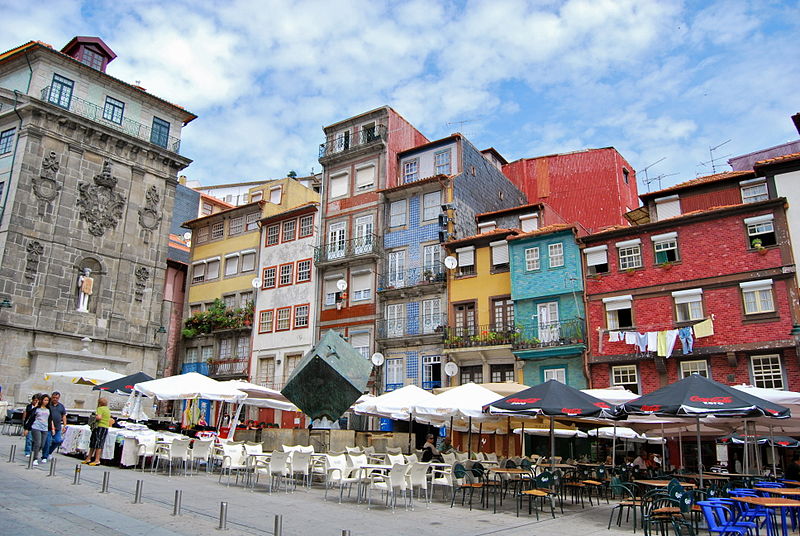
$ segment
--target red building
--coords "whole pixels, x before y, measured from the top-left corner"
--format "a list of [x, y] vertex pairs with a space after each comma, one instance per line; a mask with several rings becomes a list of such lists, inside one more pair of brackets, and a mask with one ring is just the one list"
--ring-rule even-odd
[[567, 221], [578, 222], [591, 232], [598, 232], [605, 227], [629, 224], [623, 215], [638, 206], [636, 175], [631, 165], [612, 147], [522, 159], [502, 165], [502, 171], [527, 197], [529, 203], [546, 203]]
[[[794, 264], [786, 216], [786, 200], [769, 195], [755, 195], [752, 171], [703, 177], [665, 190], [642, 195], [645, 206], [626, 215], [637, 225], [605, 231], [581, 238], [586, 279], [587, 320], [590, 334], [587, 366], [594, 389], [618, 384], [643, 395], [695, 372], [728, 384], [746, 383], [761, 387], [800, 390], [800, 364], [798, 360], [798, 306]], [[658, 344], [642, 347], [631, 343], [641, 333], [664, 333], [664, 339], [682, 328], [692, 327], [693, 351], [685, 354], [680, 336], [669, 351], [658, 351]], [[699, 337], [711, 321], [713, 334]], [[633, 333], [625, 343], [625, 332]], [[621, 331], [623, 340], [615, 341]]]

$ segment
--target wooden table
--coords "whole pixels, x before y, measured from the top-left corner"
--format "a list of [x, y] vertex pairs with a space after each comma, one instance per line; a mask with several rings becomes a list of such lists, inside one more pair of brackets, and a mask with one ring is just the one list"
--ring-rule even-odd
[[800, 487], [800, 481], [788, 480], [784, 480], [783, 483], [794, 486], [796, 486]]
[[[728, 480], [730, 477], [724, 475], [716, 474], [703, 474], [702, 477], [705, 480]], [[698, 479], [702, 478], [700, 474], [678, 474], [673, 476], [677, 478], [681, 478]]]
[[757, 491], [764, 492], [777, 495], [792, 496], [800, 496], [800, 489], [796, 488], [764, 488], [758, 487], [753, 489]]
[[[657, 487], [668, 487], [670, 480], [634, 480], [634, 483], [648, 486]], [[697, 486], [692, 483], [687, 483], [685, 482], [680, 485], [686, 488], [693, 488]]]
[[[781, 508], [782, 532], [782, 536], [788, 536], [788, 532], [786, 514], [786, 508], [795, 508], [800, 507], [800, 501], [791, 499], [766, 497], [732, 497], [730, 498], [737, 501], [769, 508]], [[776, 488], [763, 488], [772, 491]]]

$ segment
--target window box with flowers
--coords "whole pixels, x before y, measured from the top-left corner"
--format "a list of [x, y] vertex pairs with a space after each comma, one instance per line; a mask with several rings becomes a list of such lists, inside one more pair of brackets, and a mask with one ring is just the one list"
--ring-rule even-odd
[[208, 310], [196, 313], [187, 318], [182, 333], [183, 337], [189, 339], [221, 330], [244, 329], [251, 328], [254, 314], [254, 304], [251, 300], [243, 308], [227, 308], [221, 299], [216, 299]]

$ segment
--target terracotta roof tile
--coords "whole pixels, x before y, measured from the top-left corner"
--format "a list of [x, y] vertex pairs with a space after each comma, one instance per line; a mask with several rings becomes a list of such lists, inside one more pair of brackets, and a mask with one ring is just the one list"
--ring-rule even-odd
[[552, 224], [533, 231], [518, 234], [514, 236], [510, 236], [508, 240], [514, 240], [537, 236], [559, 231], [568, 230], [576, 230], [576, 227], [572, 224]]
[[540, 207], [543, 203], [535, 203], [527, 204], [514, 207], [507, 208], [489, 212], [480, 213], [476, 215], [476, 219], [481, 218], [488, 216], [503, 214], [517, 211], [522, 210], [529, 208]]
[[800, 160], [800, 153], [794, 153], [790, 154], [784, 155], [778, 157], [762, 160], [755, 163], [755, 166], [761, 166], [778, 163], [792, 161], [796, 160]]
[[734, 178], [741, 177], [748, 175], [754, 175], [754, 171], [729, 171], [696, 178], [667, 188], [651, 192], [644, 193], [639, 195], [641, 199], [657, 196], [661, 196], [676, 191], [695, 186], [720, 182]]

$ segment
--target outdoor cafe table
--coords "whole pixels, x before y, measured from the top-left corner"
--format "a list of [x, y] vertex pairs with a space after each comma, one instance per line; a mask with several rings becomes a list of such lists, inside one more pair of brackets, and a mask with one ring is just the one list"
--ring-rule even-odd
[[[668, 487], [670, 480], [634, 480], [634, 483], [654, 487]], [[682, 486], [688, 488], [693, 488], [697, 486], [692, 483], [681, 483]]]
[[763, 488], [758, 487], [754, 488], [757, 491], [764, 492], [777, 495], [792, 496], [800, 496], [800, 489], [794, 488]]
[[[800, 501], [791, 499], [766, 497], [732, 497], [730, 498], [737, 501], [769, 508], [781, 508], [782, 535], [787, 536], [788, 532], [786, 514], [786, 508], [793, 508], [800, 507]], [[769, 489], [770, 493], [775, 490]]]
[[[702, 478], [705, 480], [727, 480], [731, 477], [725, 475], [713, 474], [709, 474], [703, 473]], [[680, 478], [697, 479], [701, 478], [701, 474], [676, 474], [675, 477]]]
[[800, 487], [800, 481], [788, 480], [784, 480], [783, 483], [788, 485]]

